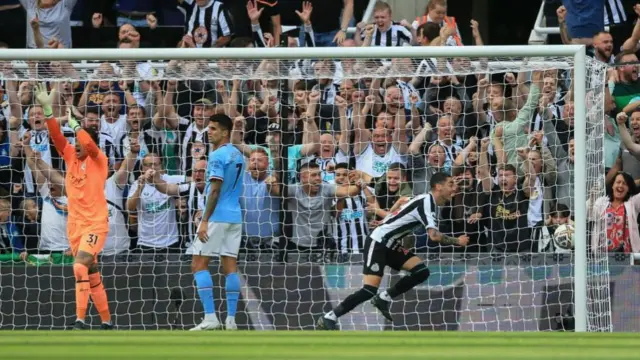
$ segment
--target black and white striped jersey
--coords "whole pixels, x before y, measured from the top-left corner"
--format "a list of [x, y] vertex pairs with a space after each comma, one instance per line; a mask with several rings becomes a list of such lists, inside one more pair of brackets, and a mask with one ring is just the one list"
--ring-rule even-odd
[[190, 182], [183, 182], [178, 184], [179, 196], [187, 199], [187, 208], [189, 216], [188, 235], [189, 235], [188, 244], [189, 246], [196, 238], [197, 228], [200, 224], [202, 213], [205, 210], [206, 198], [204, 191], [200, 191], [197, 186], [196, 182], [192, 181]]
[[367, 202], [365, 194], [363, 192], [358, 196], [338, 200], [343, 203], [344, 207], [337, 215], [334, 221], [334, 228], [333, 233], [339, 253], [361, 253], [364, 245], [364, 240], [368, 233], [368, 227], [366, 209]]
[[413, 198], [398, 210], [391, 214], [387, 215], [380, 225], [374, 229], [370, 236], [375, 241], [383, 244], [387, 247], [392, 247], [395, 243], [421, 226], [427, 229], [432, 228], [437, 230], [437, 207], [434, 199], [432, 193], [428, 193], [417, 196]]
[[214, 47], [218, 38], [225, 36], [229, 36], [232, 34], [230, 21], [222, 3], [216, 0], [210, 0], [209, 4], [203, 7], [198, 6], [194, 6], [190, 17], [187, 24], [187, 33], [193, 36], [194, 42], [197, 47]]
[[[370, 46], [391, 47], [409, 45], [411, 44], [412, 36], [411, 32], [403, 26], [393, 22], [389, 29], [385, 31], [381, 31], [379, 27], [376, 27]], [[362, 40], [364, 40], [366, 34], [362, 33]]]
[[627, 20], [627, 16], [623, 4], [621, 0], [604, 0], [604, 25], [615, 25], [625, 23]]

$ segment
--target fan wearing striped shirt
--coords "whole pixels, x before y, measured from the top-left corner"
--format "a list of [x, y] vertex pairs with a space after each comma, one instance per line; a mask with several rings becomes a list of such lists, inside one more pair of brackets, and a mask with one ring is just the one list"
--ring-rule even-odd
[[[364, 241], [369, 232], [367, 221], [366, 208], [369, 203], [375, 202], [374, 196], [366, 185], [364, 186], [361, 193], [355, 196], [336, 199], [335, 204], [335, 214], [333, 235], [339, 252], [343, 254], [352, 253], [362, 253]], [[335, 182], [337, 186], [351, 185], [355, 183], [349, 180], [351, 174], [357, 175], [357, 172], [350, 171], [348, 163], [336, 163], [335, 170]]]
[[232, 30], [229, 18], [223, 4], [217, 0], [195, 0], [196, 5], [193, 10], [187, 24], [188, 29], [183, 41], [189, 43], [193, 42], [196, 47], [225, 47], [231, 40]]
[[356, 33], [355, 39], [358, 46], [369, 46], [390, 47], [411, 45], [412, 41], [412, 34], [406, 27], [392, 21], [392, 11], [390, 5], [385, 2], [379, 1], [375, 4], [373, 13], [374, 17], [375, 29], [369, 37], [369, 32], [360, 35]]
[[[402, 246], [402, 238], [420, 227], [425, 227], [431, 240], [439, 242], [444, 245], [453, 245], [466, 246], [469, 240], [469, 236], [463, 235], [457, 238], [448, 236], [440, 232], [436, 224], [438, 208], [451, 200], [456, 191], [456, 186], [451, 176], [443, 173], [436, 173], [431, 180], [431, 192], [413, 198], [401, 206], [394, 206], [387, 217], [383, 221], [369, 236], [365, 241], [363, 270], [364, 278], [364, 284], [362, 288], [349, 296], [331, 311], [318, 319], [317, 328], [321, 330], [337, 330], [337, 319], [346, 314], [362, 303], [370, 299], [373, 306], [377, 308], [388, 321], [393, 322], [389, 309], [392, 299], [412, 289], [416, 286], [426, 281], [430, 273], [428, 269], [421, 259]], [[404, 270], [410, 274], [401, 279], [389, 289], [378, 294], [378, 289], [387, 266], [397, 271]]]

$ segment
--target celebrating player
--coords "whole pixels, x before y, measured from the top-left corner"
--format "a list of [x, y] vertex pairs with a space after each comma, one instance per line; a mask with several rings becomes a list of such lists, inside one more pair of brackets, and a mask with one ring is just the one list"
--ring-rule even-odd
[[230, 137], [234, 122], [228, 116], [217, 114], [210, 118], [208, 126], [208, 135], [209, 143], [213, 145], [214, 151], [209, 154], [207, 170], [207, 188], [205, 192], [207, 196], [205, 208], [197, 233], [198, 241], [194, 241], [189, 252], [193, 254], [192, 263], [192, 268], [198, 291], [205, 313], [205, 317], [202, 323], [190, 330], [211, 330], [221, 328], [215, 312], [213, 293], [213, 282], [208, 269], [209, 260], [211, 256], [220, 256], [223, 271], [226, 275], [227, 316], [224, 327], [228, 330], [236, 330], [235, 316], [240, 290], [240, 279], [236, 271], [237, 257], [241, 241], [242, 219], [240, 204], [240, 198], [243, 192], [243, 178], [245, 167], [243, 154], [230, 143]]
[[[392, 321], [389, 307], [392, 299], [406, 292], [427, 280], [430, 273], [424, 263], [416, 256], [401, 245], [403, 237], [410, 234], [419, 226], [425, 227], [431, 240], [438, 241], [446, 245], [455, 245], [466, 246], [470, 239], [465, 235], [456, 238], [445, 235], [438, 231], [436, 224], [437, 207], [445, 204], [455, 193], [455, 185], [452, 178], [444, 173], [435, 173], [430, 180], [431, 192], [415, 197], [400, 207], [396, 206], [389, 211], [391, 212], [369, 236], [366, 240], [364, 252], [365, 256], [363, 269], [364, 277], [364, 287], [349, 296], [335, 308], [318, 320], [317, 327], [322, 330], [337, 330], [337, 318], [353, 310], [358, 305], [372, 298], [371, 302], [382, 314], [387, 320]], [[404, 270], [410, 273], [398, 281], [394, 286], [380, 294], [377, 293], [386, 266], [396, 270]]]
[[37, 85], [35, 96], [44, 111], [47, 126], [55, 147], [65, 161], [67, 171], [65, 179], [65, 185], [68, 201], [68, 213], [67, 234], [74, 257], [73, 269], [76, 280], [76, 321], [73, 329], [84, 329], [84, 322], [90, 295], [102, 319], [101, 329], [112, 329], [107, 297], [97, 266], [97, 256], [103, 248], [109, 230], [108, 217], [108, 208], [104, 192], [108, 171], [108, 160], [98, 147], [98, 134], [89, 129], [82, 129], [79, 123], [68, 109], [68, 124], [76, 133], [76, 146], [71, 145], [63, 135], [57, 119], [52, 117], [52, 102], [57, 94], [55, 88], [48, 94], [45, 83]]

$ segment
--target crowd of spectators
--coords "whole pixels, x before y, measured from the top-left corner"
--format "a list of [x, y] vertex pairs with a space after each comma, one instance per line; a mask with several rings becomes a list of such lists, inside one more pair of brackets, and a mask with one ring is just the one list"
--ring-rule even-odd
[[[429, 178], [436, 172], [446, 172], [455, 179], [457, 194], [437, 214], [440, 230], [451, 236], [468, 235], [471, 240], [466, 248], [431, 243], [422, 231], [406, 240], [406, 246], [429, 252], [571, 252], [549, 241], [557, 226], [571, 223], [574, 204], [574, 105], [570, 72], [554, 69], [517, 73], [492, 73], [466, 59], [314, 60], [249, 62], [218, 60], [213, 68], [201, 61], [169, 61], [160, 68], [148, 62], [123, 61], [97, 64], [92, 74], [81, 74], [70, 62], [30, 62], [23, 67], [1, 62], [0, 163], [1, 188], [0, 209], [0, 251], [21, 254], [67, 252], [64, 166], [48, 137], [43, 111], [33, 100], [34, 81], [16, 81], [46, 74], [48, 87], [57, 93], [54, 112], [70, 142], [74, 141], [73, 132], [65, 127], [67, 110], [100, 133], [100, 146], [109, 159], [113, 171], [104, 189], [109, 203], [110, 233], [102, 256], [138, 253], [182, 252], [193, 239], [205, 202], [208, 117], [223, 112], [235, 120], [231, 140], [247, 157], [242, 203], [245, 251], [321, 251], [346, 254], [361, 252], [366, 235], [407, 198], [430, 191]], [[100, 31], [91, 39], [95, 47], [118, 48], [172, 47], [189, 48], [214, 47], [333, 47], [455, 46], [484, 45], [477, 20], [463, 25], [447, 14], [447, 0], [432, 0], [416, 19], [397, 19], [388, 3], [377, 1], [369, 22], [360, 22], [368, 0], [301, 0], [294, 9], [284, 9], [277, 0], [223, 1], [215, 0], [115, 1], [115, 11], [91, 11], [89, 20], [75, 14], [78, 6], [106, 9], [108, 2], [65, 0], [0, 0], [0, 22], [23, 18], [24, 40], [0, 32], [1, 47], [73, 48], [71, 27], [80, 20], [89, 31], [117, 25], [114, 39], [105, 39]], [[607, 215], [609, 251], [638, 252], [636, 183], [640, 178], [640, 87], [636, 51], [640, 36], [640, 21], [617, 51], [611, 33], [598, 28], [594, 37], [585, 38], [566, 25], [581, 16], [560, 5], [556, 13], [564, 42], [586, 42], [596, 60], [619, 65], [608, 71], [604, 118], [587, 120], [604, 122], [604, 147], [608, 198], [597, 200], [591, 216]], [[185, 33], [176, 45], [168, 43], [154, 31], [164, 25], [180, 26]], [[299, 27], [283, 33], [281, 25], [295, 17]], [[472, 38], [463, 42], [459, 27], [472, 29]], [[163, 174], [160, 180], [143, 176], [147, 168]], [[286, 78], [259, 76], [280, 71], [285, 66]], [[243, 73], [245, 80], [226, 80]], [[640, 16], [640, 4], [629, 10]], [[355, 35], [346, 31], [353, 24]]]

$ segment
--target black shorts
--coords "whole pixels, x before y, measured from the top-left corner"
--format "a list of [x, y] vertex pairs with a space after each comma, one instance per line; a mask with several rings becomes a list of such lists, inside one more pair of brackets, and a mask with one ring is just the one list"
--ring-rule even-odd
[[401, 240], [397, 240], [389, 247], [385, 246], [386, 244], [380, 243], [368, 237], [365, 239], [364, 254], [363, 275], [375, 275], [381, 277], [384, 275], [384, 269], [387, 266], [397, 271], [401, 270], [403, 265], [410, 259], [416, 255], [404, 248], [401, 244]]

